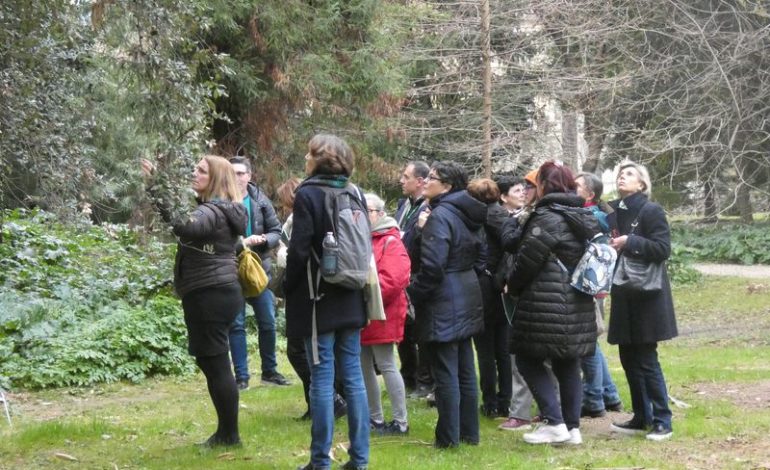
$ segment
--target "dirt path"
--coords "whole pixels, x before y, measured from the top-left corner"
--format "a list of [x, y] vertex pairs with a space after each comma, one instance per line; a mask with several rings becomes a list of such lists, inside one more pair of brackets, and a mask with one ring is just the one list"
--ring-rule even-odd
[[697, 263], [692, 266], [704, 275], [727, 276], [733, 276], [746, 278], [765, 279], [770, 280], [770, 266], [766, 265], [756, 265], [750, 266], [731, 264], [713, 264]]

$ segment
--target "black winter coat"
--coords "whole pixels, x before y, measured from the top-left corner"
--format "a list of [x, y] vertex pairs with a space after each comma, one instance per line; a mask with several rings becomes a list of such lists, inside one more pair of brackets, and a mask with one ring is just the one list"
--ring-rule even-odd
[[259, 254], [264, 270], [270, 275], [272, 262], [273, 250], [278, 244], [281, 238], [281, 231], [282, 227], [271, 201], [262, 190], [252, 183], [249, 183], [247, 190], [249, 197], [252, 231], [253, 235], [265, 235], [267, 243], [257, 246], [250, 247]]
[[236, 243], [239, 237], [245, 234], [247, 219], [245, 207], [239, 203], [211, 201], [199, 205], [188, 217], [178, 221], [170, 221], [173, 225], [173, 232], [179, 239], [175, 261], [174, 274], [174, 283], [177, 294], [182, 297], [196, 289], [231, 285], [238, 285], [237, 264], [235, 252]]
[[[411, 274], [419, 272], [419, 245], [421, 242], [421, 229], [416, 225], [420, 214], [428, 209], [428, 204], [423, 198], [419, 198], [413, 202], [404, 198], [398, 201], [396, 214], [394, 218], [398, 221], [402, 236], [402, 241], [410, 257], [411, 265]], [[415, 210], [409, 210], [416, 206]]]
[[422, 239], [420, 251], [420, 269], [407, 290], [416, 312], [416, 323], [419, 341], [450, 342], [468, 338], [483, 330], [482, 299], [477, 275], [474, 266], [479, 256], [482, 242], [482, 226], [486, 218], [486, 206], [463, 190], [442, 195], [431, 200], [431, 213], [422, 231]]
[[[322, 249], [322, 241], [326, 233], [332, 230], [330, 221], [324, 210], [324, 192], [318, 185], [310, 184], [309, 180], [318, 181], [323, 180], [323, 176], [312, 176], [300, 185], [296, 193], [293, 211], [293, 228], [288, 248], [284, 282], [284, 289], [286, 304], [286, 324], [288, 337], [312, 337], [312, 303], [308, 284], [307, 263], [310, 258], [313, 280], [318, 276], [318, 264], [311, 253], [311, 247], [320, 256]], [[366, 324], [366, 315], [363, 290], [352, 290], [326, 283], [322, 278], [318, 292], [323, 296], [317, 303], [317, 321], [318, 335], [342, 329], [361, 328]]]
[[[667, 274], [664, 270], [664, 285], [661, 291], [653, 293], [634, 293], [614, 286], [611, 293], [611, 313], [607, 340], [611, 344], [646, 344], [670, 339], [678, 335], [671, 290]], [[620, 199], [608, 203], [615, 211], [607, 218], [615, 236], [628, 234], [631, 230], [631, 225], [639, 214], [638, 224], [633, 234], [628, 237], [625, 247], [620, 256], [628, 256], [653, 261], [664, 261], [670, 257], [670, 230], [663, 208], [657, 204], [648, 201], [647, 196], [642, 193], [637, 193], [623, 199], [625, 209], [620, 207]]]
[[508, 293], [519, 299], [514, 316], [510, 348], [512, 353], [538, 358], [571, 358], [588, 356], [594, 354], [597, 336], [596, 321], [593, 297], [582, 293], [570, 286], [570, 275], [585, 250], [584, 238], [575, 234], [575, 230], [567, 221], [564, 212], [569, 212], [587, 233], [599, 233], [598, 223], [590, 210], [582, 208], [584, 200], [574, 194], [552, 193], [543, 197], [537, 204], [534, 212], [526, 222], [513, 269], [508, 280]]

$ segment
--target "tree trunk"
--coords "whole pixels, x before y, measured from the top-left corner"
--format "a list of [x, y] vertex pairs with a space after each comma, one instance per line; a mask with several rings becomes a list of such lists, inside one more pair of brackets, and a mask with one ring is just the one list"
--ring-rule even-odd
[[491, 54], [490, 29], [490, 13], [489, 0], [482, 0], [481, 5], [481, 42], [483, 65], [483, 146], [482, 164], [483, 173], [486, 178], [490, 178], [492, 173], [492, 168], [491, 157], [492, 151], [491, 122], [492, 118]]
[[604, 145], [605, 133], [595, 124], [593, 115], [585, 112], [584, 117], [585, 138], [588, 145], [588, 151], [586, 159], [582, 167], [582, 171], [592, 173], [596, 173], [600, 166], [600, 159], [602, 150]]
[[717, 222], [718, 210], [716, 196], [716, 189], [711, 181], [706, 181], [703, 186], [704, 196], [704, 221], [711, 222]]
[[577, 148], [577, 113], [574, 109], [568, 108], [562, 109], [562, 150], [564, 163], [571, 168], [577, 168], [578, 161]]
[[737, 162], [738, 178], [738, 184], [736, 190], [736, 204], [740, 217], [741, 222], [747, 224], [753, 223], [753, 210], [751, 205], [749, 179], [751, 171], [749, 167], [749, 162], [744, 158], [739, 157]]

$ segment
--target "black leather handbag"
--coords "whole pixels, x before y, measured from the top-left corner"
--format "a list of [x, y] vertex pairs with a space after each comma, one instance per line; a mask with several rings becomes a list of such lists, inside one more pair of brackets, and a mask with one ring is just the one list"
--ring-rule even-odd
[[[663, 278], [666, 267], [665, 261], [657, 262], [653, 262], [621, 255], [617, 258], [616, 269], [613, 278], [613, 287], [635, 292], [656, 292], [662, 290], [663, 286]], [[644, 206], [640, 209], [639, 214], [631, 225], [631, 230], [628, 235], [633, 234], [638, 224], [639, 217], [644, 209]]]

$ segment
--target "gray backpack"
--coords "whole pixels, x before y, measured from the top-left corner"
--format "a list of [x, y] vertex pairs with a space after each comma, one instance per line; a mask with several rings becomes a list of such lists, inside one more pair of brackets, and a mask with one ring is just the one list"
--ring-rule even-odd
[[[355, 185], [349, 184], [343, 188], [336, 188], [318, 185], [325, 194], [324, 209], [331, 223], [331, 228], [337, 243], [337, 268], [335, 273], [331, 275], [321, 275], [325, 282], [350, 289], [362, 289], [367, 282], [370, 259], [372, 255], [371, 232], [367, 209], [361, 192]], [[313, 256], [320, 265], [320, 256], [314, 251]]]

